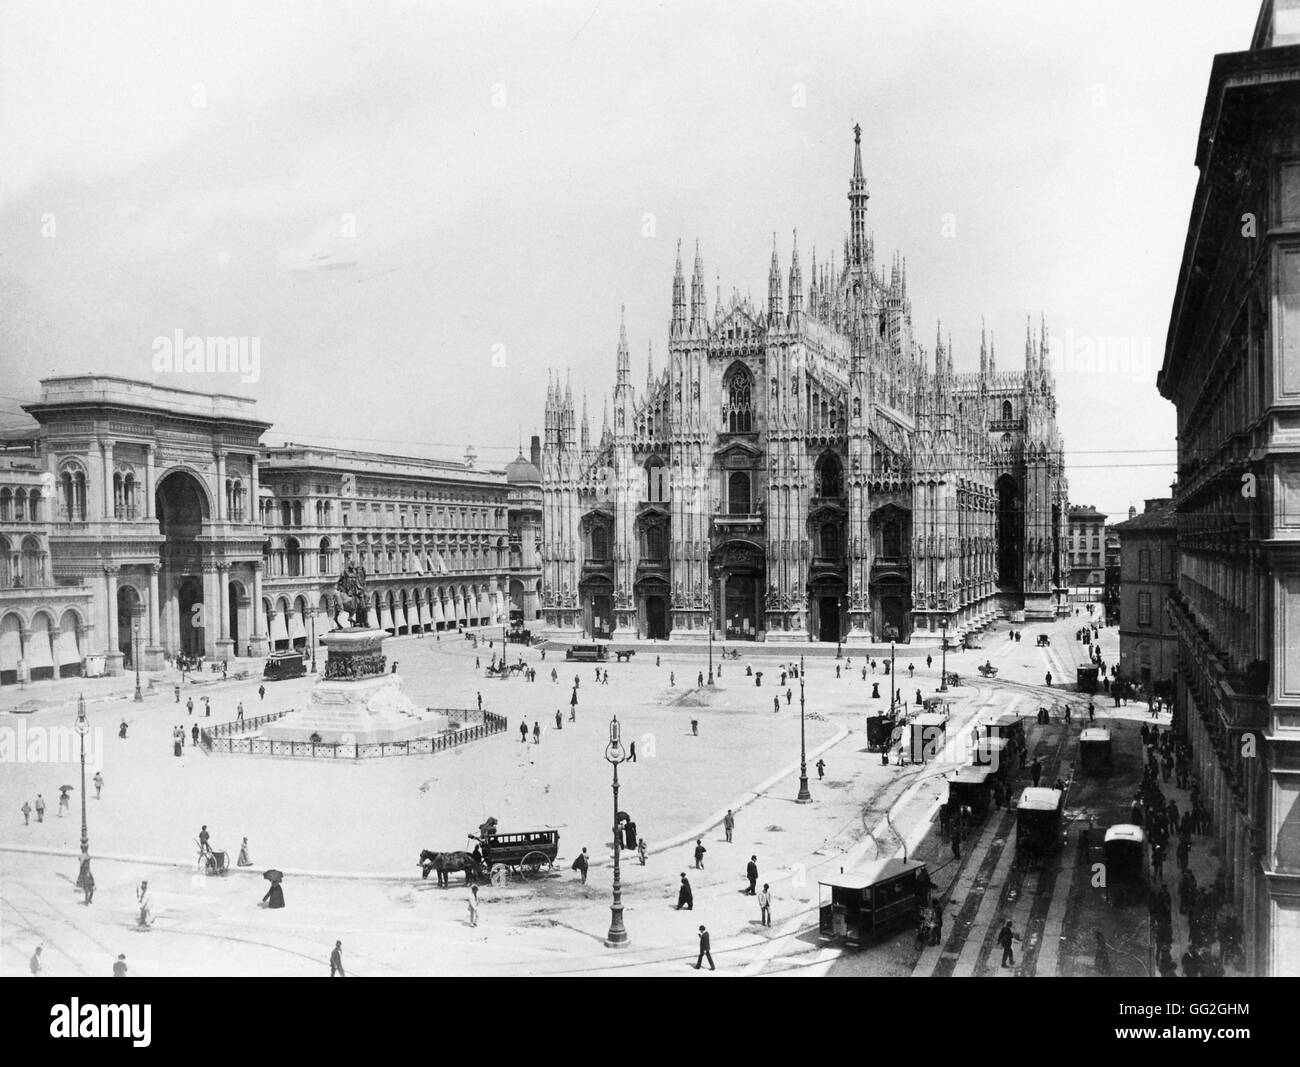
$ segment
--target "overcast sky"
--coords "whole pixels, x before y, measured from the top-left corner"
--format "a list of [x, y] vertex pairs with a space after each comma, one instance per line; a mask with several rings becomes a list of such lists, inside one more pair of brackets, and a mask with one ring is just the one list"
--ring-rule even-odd
[[[1174, 409], [1154, 390], [1196, 178], [1195, 140], [1213, 54], [1247, 48], [1259, 0], [800, 3], [341, 3], [2, 2], [0, 20], [0, 428], [21, 422], [16, 401], [35, 397], [40, 376], [92, 371], [251, 396], [273, 427], [265, 440], [331, 440], [350, 447], [459, 457], [473, 441], [483, 462], [501, 466], [541, 423], [548, 367], [571, 368], [575, 394], [590, 393], [593, 435], [614, 371], [620, 306], [626, 305], [635, 381], [643, 382], [648, 344], [663, 367], [676, 240], [701, 243], [712, 311], [716, 283], [764, 298], [773, 231], [785, 269], [795, 228], [804, 260], [843, 247], [854, 122], [860, 122], [877, 257], [905, 253], [917, 333], [930, 346], [937, 318], [953, 336], [957, 370], [976, 368], [981, 315], [996, 334], [999, 369], [1023, 367], [1025, 314], [1044, 314], [1059, 345], [1058, 393], [1072, 499], [1118, 515], [1147, 496], [1167, 494], [1174, 461]], [[258, 337], [260, 378], [155, 373], [154, 339], [184, 334]]]

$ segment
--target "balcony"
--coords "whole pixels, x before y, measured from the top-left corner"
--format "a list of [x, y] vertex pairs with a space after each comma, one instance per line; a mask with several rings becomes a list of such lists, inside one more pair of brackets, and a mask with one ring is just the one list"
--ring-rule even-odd
[[133, 521], [140, 517], [138, 513], [139, 509], [134, 505], [115, 505], [114, 510], [114, 518], [120, 520]]

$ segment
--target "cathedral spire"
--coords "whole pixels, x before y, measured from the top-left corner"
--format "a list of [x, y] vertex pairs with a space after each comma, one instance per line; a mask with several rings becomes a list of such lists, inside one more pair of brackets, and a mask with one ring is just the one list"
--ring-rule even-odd
[[1035, 362], [1032, 333], [1031, 316], [1027, 312], [1026, 319], [1025, 362], [1026, 375], [1033, 375], [1035, 369]]
[[861, 126], [854, 124], [854, 156], [853, 173], [848, 196], [850, 204], [851, 226], [851, 238], [850, 247], [851, 263], [855, 266], [865, 266], [867, 259], [866, 218], [868, 194], [862, 166], [861, 149]]
[[691, 290], [691, 313], [689, 329], [692, 335], [705, 332], [707, 327], [706, 297], [704, 287], [704, 274], [703, 263], [697, 238]]
[[989, 371], [987, 343], [985, 321], [982, 315], [981, 320], [980, 362], [980, 371], [981, 379], [987, 379]]
[[989, 345], [989, 373], [990, 377], [996, 374], [995, 332], [990, 330]]
[[686, 315], [685, 284], [681, 256], [681, 242], [679, 238], [677, 246], [677, 254], [672, 293], [672, 314], [670, 328], [670, 337], [680, 337], [686, 331]]
[[619, 338], [617, 353], [617, 369], [616, 388], [628, 386], [630, 382], [630, 361], [627, 337], [624, 304], [621, 308], [621, 314]]
[[782, 316], [781, 278], [777, 247], [777, 234], [773, 232], [773, 244], [769, 276], [768, 312], [769, 322], [775, 324]]
[[793, 237], [792, 258], [789, 279], [789, 311], [792, 325], [796, 325], [797, 318], [802, 315], [803, 307], [802, 277], [799, 260], [797, 240], [797, 230], [794, 230]]
[[590, 441], [587, 396], [584, 390], [582, 404], [581, 432], [580, 442], [582, 451], [585, 453], [590, 450]]
[[648, 344], [647, 369], [647, 399], [653, 389], [654, 383], [653, 360], [653, 339], [649, 339]]

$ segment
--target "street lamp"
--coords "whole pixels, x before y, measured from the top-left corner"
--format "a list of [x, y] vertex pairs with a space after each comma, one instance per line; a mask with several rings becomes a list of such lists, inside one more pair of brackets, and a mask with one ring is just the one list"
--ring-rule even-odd
[[811, 797], [808, 780], [806, 758], [805, 719], [804, 658], [801, 654], [800, 665], [800, 725], [801, 745], [800, 778], [799, 790], [796, 799], [797, 803], [806, 803], [811, 801]]
[[310, 612], [311, 626], [312, 630], [311, 635], [311, 670], [314, 675], [317, 670], [317, 660], [316, 656], [317, 650], [316, 621], [318, 610]]
[[708, 626], [708, 686], [714, 687], [713, 655], [713, 638], [715, 617], [714, 612], [714, 589], [712, 579], [710, 579], [710, 585], [709, 594], [710, 600]]
[[895, 662], [895, 641], [891, 637], [890, 687], [890, 707], [891, 717], [894, 711], [896, 701], [895, 688], [896, 671]]
[[836, 659], [841, 658], [842, 648], [843, 614], [843, 609], [844, 599], [840, 597], [836, 597], [837, 615], [837, 644]]
[[140, 678], [139, 637], [140, 626], [138, 619], [133, 623], [132, 644], [132, 653], [135, 669], [135, 683], [134, 702], [143, 702]]
[[91, 875], [89, 851], [86, 806], [85, 763], [85, 738], [90, 728], [86, 717], [84, 696], [79, 696], [78, 705], [78, 715], [74, 728], [80, 740], [81, 792], [81, 826], [80, 849], [80, 869], [75, 885], [79, 889], [83, 889], [94, 880]]
[[615, 715], [610, 724], [610, 740], [605, 752], [605, 759], [613, 765], [613, 786], [614, 818], [613, 822], [614, 844], [613, 893], [611, 908], [611, 921], [606, 941], [607, 946], [618, 948], [627, 947], [630, 943], [623, 921], [623, 906], [621, 900], [620, 860], [621, 842], [618, 822], [619, 802], [618, 765], [626, 759], [626, 754], [621, 742], [621, 727]]
[[943, 637], [942, 638], [942, 651], [941, 684], [939, 688], [940, 693], [948, 691], [946, 665], [947, 637], [948, 622], [946, 616], [941, 625]]

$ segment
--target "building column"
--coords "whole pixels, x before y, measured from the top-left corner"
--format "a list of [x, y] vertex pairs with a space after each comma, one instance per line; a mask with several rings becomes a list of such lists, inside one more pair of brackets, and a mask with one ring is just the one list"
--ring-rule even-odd
[[155, 517], [154, 496], [155, 484], [154, 449], [153, 444], [145, 444], [145, 481], [143, 506], [140, 514], [142, 518], [151, 519]]
[[159, 608], [160, 604], [160, 589], [159, 576], [161, 569], [161, 563], [152, 563], [149, 572], [148, 617], [148, 643], [143, 652], [143, 667], [147, 670], [160, 670], [163, 664]]
[[[256, 561], [251, 564], [253, 575], [253, 589], [252, 622], [251, 628], [252, 634], [251, 642], [253, 655], [258, 657], [265, 656], [268, 650], [268, 636], [262, 632], [262, 614], [261, 610], [263, 598], [262, 586], [263, 568], [261, 561]], [[254, 464], [254, 479], [256, 479], [256, 464]]]
[[226, 452], [223, 450], [216, 452], [217, 477], [216, 508], [217, 521], [225, 522], [228, 518], [226, 500], [225, 496], [226, 486]]
[[[233, 658], [235, 654], [234, 643], [230, 635], [229, 602], [229, 563], [219, 561], [216, 565], [217, 605], [216, 617], [218, 634], [215, 644], [217, 658]], [[221, 480], [223, 494], [224, 492], [224, 476]], [[224, 456], [220, 466], [224, 471]]]
[[[112, 676], [121, 676], [124, 672], [123, 655], [117, 647], [119, 630], [117, 584], [120, 567], [116, 565], [104, 566], [106, 601], [106, 620], [108, 632], [105, 637], [105, 655], [106, 673]], [[111, 456], [111, 446], [107, 449]]]
[[101, 441], [100, 445], [102, 458], [104, 503], [103, 508], [103, 519], [114, 519], [113, 466], [113, 445], [111, 441]]

